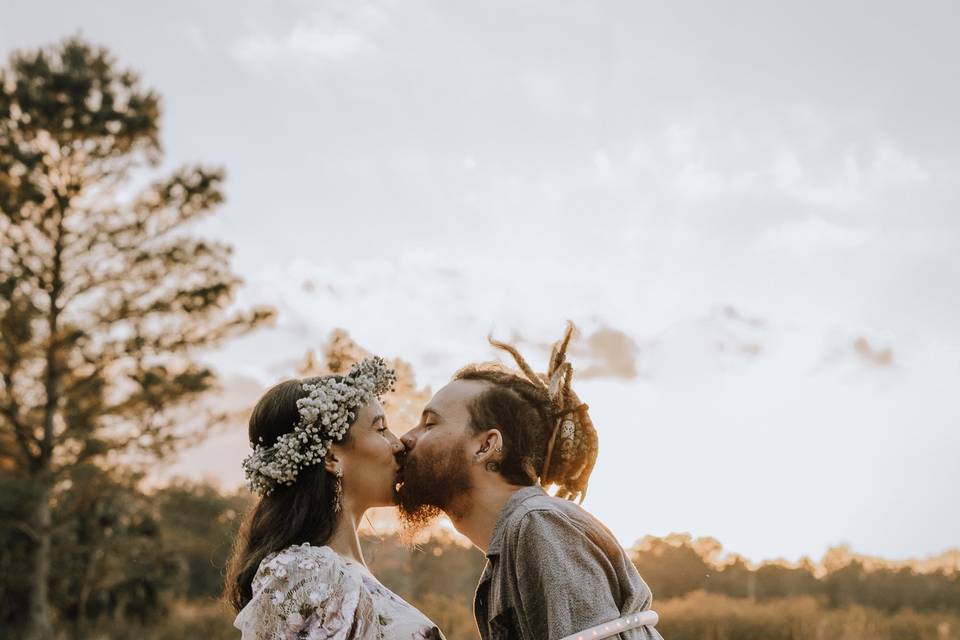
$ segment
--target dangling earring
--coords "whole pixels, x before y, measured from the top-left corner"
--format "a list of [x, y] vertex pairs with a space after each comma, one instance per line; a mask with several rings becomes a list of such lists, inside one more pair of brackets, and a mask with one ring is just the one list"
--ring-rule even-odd
[[334, 497], [334, 501], [333, 508], [335, 513], [341, 512], [342, 508], [342, 480], [343, 474], [342, 470], [338, 468], [335, 474]]

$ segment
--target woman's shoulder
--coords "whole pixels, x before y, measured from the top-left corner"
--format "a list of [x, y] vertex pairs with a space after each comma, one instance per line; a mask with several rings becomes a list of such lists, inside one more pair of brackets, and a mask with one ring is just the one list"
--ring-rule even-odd
[[301, 637], [322, 638], [333, 637], [347, 629], [351, 630], [351, 638], [377, 638], [372, 599], [365, 591], [360, 576], [350, 568], [348, 562], [328, 547], [303, 544], [291, 546], [269, 555], [262, 561], [252, 586], [253, 598], [238, 615], [234, 623], [243, 633], [243, 638], [257, 639], [280, 637]]
[[321, 566], [334, 566], [345, 563], [341, 556], [334, 551], [329, 546], [323, 545], [319, 546], [308, 543], [294, 544], [265, 556], [261, 564], [261, 568], [277, 568], [303, 564], [305, 569], [314, 569]]
[[261, 563], [252, 586], [254, 592], [265, 583], [280, 581], [292, 582], [299, 578], [314, 582], [357, 582], [353, 572], [348, 570], [348, 562], [329, 547], [324, 545], [320, 546], [304, 543], [295, 544], [266, 556]]

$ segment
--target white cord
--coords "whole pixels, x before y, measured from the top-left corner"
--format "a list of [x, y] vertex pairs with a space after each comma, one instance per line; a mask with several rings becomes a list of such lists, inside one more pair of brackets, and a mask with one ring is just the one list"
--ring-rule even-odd
[[659, 618], [656, 612], [648, 610], [624, 616], [609, 622], [604, 623], [565, 637], [561, 640], [598, 640], [615, 636], [625, 631], [643, 626], [655, 626], [658, 622]]

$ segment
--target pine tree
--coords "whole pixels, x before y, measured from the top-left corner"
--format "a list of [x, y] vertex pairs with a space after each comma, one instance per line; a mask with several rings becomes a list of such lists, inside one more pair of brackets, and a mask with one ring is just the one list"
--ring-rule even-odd
[[28, 613], [30, 638], [45, 640], [53, 635], [48, 591], [52, 493], [72, 468], [82, 464], [113, 465], [131, 455], [165, 456], [175, 449], [185, 434], [177, 416], [215, 382], [214, 373], [196, 360], [196, 352], [248, 331], [271, 318], [270, 309], [235, 310], [231, 304], [240, 280], [229, 268], [230, 247], [189, 235], [187, 226], [222, 203], [222, 170], [187, 166], [134, 193], [132, 180], [147, 177], [162, 156], [159, 140], [160, 96], [142, 87], [137, 74], [119, 68], [110, 53], [74, 37], [48, 48], [14, 53], [0, 75], [0, 470], [23, 477], [35, 499], [30, 520], [17, 527], [33, 539]]

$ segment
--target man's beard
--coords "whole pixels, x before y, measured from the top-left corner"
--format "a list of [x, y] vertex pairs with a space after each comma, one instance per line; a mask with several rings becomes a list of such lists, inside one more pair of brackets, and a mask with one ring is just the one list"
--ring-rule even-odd
[[411, 539], [445, 513], [454, 517], [464, 515], [464, 500], [472, 487], [468, 469], [468, 462], [461, 446], [457, 444], [433, 457], [422, 457], [418, 460], [407, 458], [403, 466], [402, 477], [403, 482], [397, 494], [400, 519], [403, 525], [404, 533]]

